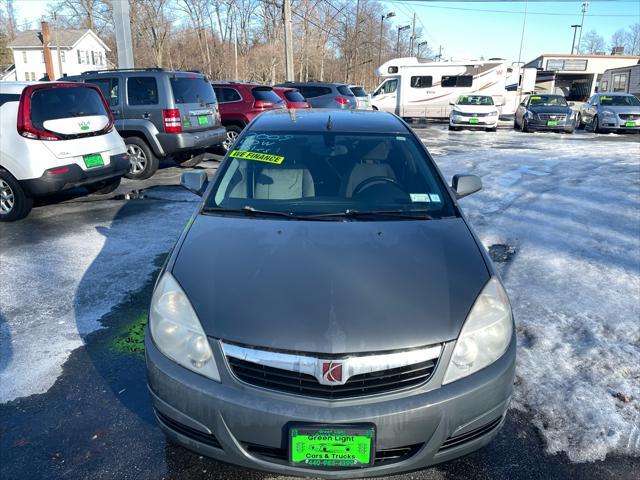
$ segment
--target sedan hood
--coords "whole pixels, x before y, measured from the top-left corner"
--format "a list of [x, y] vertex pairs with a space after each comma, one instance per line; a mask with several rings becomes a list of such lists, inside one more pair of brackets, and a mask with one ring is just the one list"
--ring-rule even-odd
[[466, 113], [488, 113], [493, 112], [498, 110], [498, 107], [494, 105], [456, 105], [452, 107], [452, 108], [461, 112]]
[[542, 113], [547, 114], [564, 114], [569, 115], [572, 113], [572, 109], [570, 107], [558, 106], [539, 106], [537, 107], [529, 107], [529, 111], [535, 114], [538, 114]]
[[196, 219], [179, 250], [172, 272], [187, 294], [208, 336], [239, 343], [270, 348], [331, 354], [390, 350], [434, 344], [456, 338], [474, 301], [489, 278], [487, 266], [468, 228], [462, 219], [378, 222], [360, 221], [300, 221], [241, 218], [200, 215]]

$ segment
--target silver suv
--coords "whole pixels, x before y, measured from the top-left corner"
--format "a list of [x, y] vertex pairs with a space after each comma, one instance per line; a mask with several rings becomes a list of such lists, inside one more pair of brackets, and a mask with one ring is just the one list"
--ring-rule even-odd
[[275, 86], [295, 88], [299, 90], [302, 95], [313, 108], [326, 108], [357, 109], [357, 98], [346, 84], [318, 82], [286, 82]]
[[97, 85], [109, 103], [115, 122], [116, 129], [125, 140], [132, 167], [126, 176], [136, 179], [150, 178], [158, 168], [160, 159], [171, 157], [186, 166], [194, 166], [202, 159], [205, 149], [222, 143], [225, 139], [225, 130], [221, 124], [216, 96], [207, 76], [201, 73], [163, 70], [158, 68], [142, 69], [90, 71], [74, 77], [65, 77], [66, 81], [78, 81]]

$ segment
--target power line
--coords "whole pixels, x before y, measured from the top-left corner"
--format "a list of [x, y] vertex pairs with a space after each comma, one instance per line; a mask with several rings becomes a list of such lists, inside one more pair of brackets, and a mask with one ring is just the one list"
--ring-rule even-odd
[[[390, 3], [401, 5], [403, 4], [410, 3], [419, 4], [420, 7], [426, 8], [452, 10], [465, 11], [469, 11], [479, 13], [497, 13], [519, 15], [523, 15], [525, 11], [485, 9], [480, 9], [461, 7], [438, 6], [434, 5], [427, 5], [433, 0], [386, 0]], [[526, 15], [558, 16], [575, 16], [574, 13], [535, 12], [529, 11]], [[589, 14], [585, 17], [629, 17], [629, 15], [621, 14]]]

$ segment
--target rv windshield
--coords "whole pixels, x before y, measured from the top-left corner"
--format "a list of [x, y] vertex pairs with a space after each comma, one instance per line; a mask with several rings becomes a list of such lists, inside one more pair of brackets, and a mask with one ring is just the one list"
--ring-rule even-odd
[[600, 97], [602, 107], [603, 106], [640, 106], [640, 100], [632, 95], [624, 95], [604, 96], [604, 95]]
[[530, 98], [529, 105], [534, 107], [543, 106], [568, 106], [566, 100], [563, 96], [557, 95], [532, 95]]
[[477, 95], [471, 95], [467, 96], [459, 96], [457, 103], [459, 105], [494, 105], [493, 99], [491, 96]]

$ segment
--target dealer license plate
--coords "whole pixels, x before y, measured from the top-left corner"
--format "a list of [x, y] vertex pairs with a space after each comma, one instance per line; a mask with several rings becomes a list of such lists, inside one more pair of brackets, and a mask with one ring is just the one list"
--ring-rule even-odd
[[315, 425], [302, 424], [290, 426], [289, 431], [289, 460], [292, 465], [316, 468], [333, 468], [366, 467], [372, 465], [375, 457], [375, 428], [372, 424], [350, 426], [328, 425]]
[[469, 121], [470, 124], [477, 124], [479, 123], [479, 119], [477, 118], [470, 118]]
[[102, 157], [101, 154], [90, 154], [88, 155], [84, 155], [83, 158], [85, 165], [87, 168], [91, 168], [105, 165]]
[[556, 120], [550, 120], [547, 122], [547, 126], [557, 126], [557, 124], [558, 124]]
[[206, 116], [198, 116], [198, 124], [201, 125], [208, 125], [209, 123], [208, 117]]
[[626, 122], [625, 125], [627, 127], [634, 127], [636, 126], [636, 122]]

